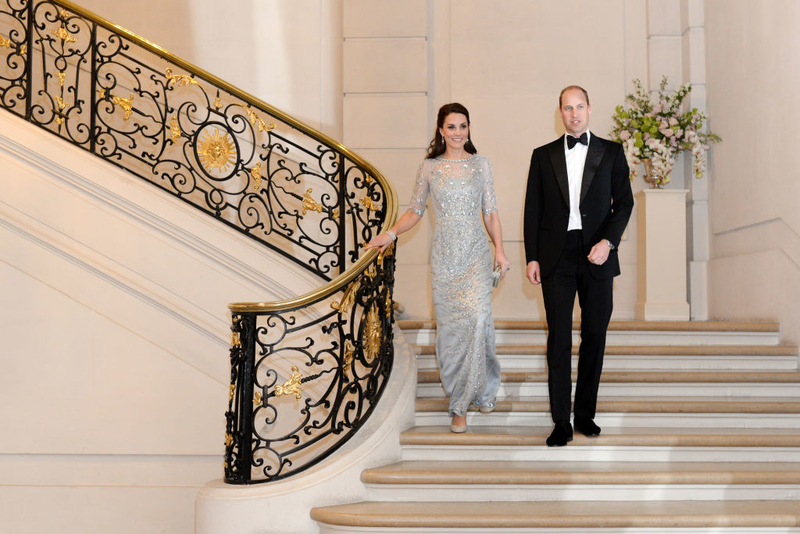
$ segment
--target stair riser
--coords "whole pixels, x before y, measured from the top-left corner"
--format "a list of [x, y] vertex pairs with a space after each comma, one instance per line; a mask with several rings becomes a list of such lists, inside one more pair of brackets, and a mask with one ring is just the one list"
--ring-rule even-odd
[[561, 448], [549, 448], [544, 445], [536, 446], [476, 446], [466, 447], [435, 445], [403, 445], [403, 460], [412, 461], [441, 461], [445, 458], [449, 461], [526, 461], [633, 462], [800, 462], [800, 447], [682, 447], [592, 446], [579, 446], [574, 444]]
[[[757, 428], [777, 428], [800, 429], [800, 414], [738, 414], [722, 413], [718, 414], [676, 413], [599, 413], [595, 420], [600, 427], [617, 428], [732, 428], [736, 429]], [[469, 412], [467, 417], [468, 425], [491, 426], [531, 426], [548, 427], [552, 426], [552, 420], [549, 412], [496, 412], [489, 414], [481, 414]], [[416, 412], [416, 422], [418, 426], [436, 426], [449, 425], [451, 421], [446, 412]]]
[[586, 484], [564, 485], [467, 485], [431, 484], [388, 485], [366, 484], [372, 500], [394, 502], [438, 501], [447, 502], [519, 501], [650, 501], [736, 500], [800, 500], [800, 485], [722, 485], [700, 484], [683, 485], [645, 484]]
[[[746, 356], [715, 355], [697, 356], [621, 355], [605, 354], [603, 367], [605, 370], [656, 371], [712, 370], [723, 371], [753, 371], [798, 370], [798, 356], [762, 356], [758, 355]], [[498, 356], [502, 370], [517, 370], [544, 371], [546, 367], [545, 355], [502, 355]], [[418, 369], [438, 369], [434, 355], [417, 355]], [[573, 357], [572, 368], [577, 370], [577, 357]]]
[[[643, 345], [647, 346], [662, 345], [778, 345], [780, 341], [779, 333], [745, 332], [642, 332], [608, 331], [606, 345]], [[545, 345], [547, 337], [545, 332], [540, 330], [503, 330], [497, 329], [495, 335], [497, 345], [506, 344], [512, 345], [527, 344], [534, 344]], [[403, 334], [410, 343], [425, 345], [435, 343], [435, 330], [403, 330]], [[580, 342], [580, 336], [576, 331], [573, 335], [573, 344], [577, 346]]]
[[[765, 383], [752, 384], [686, 383], [601, 383], [599, 395], [600, 401], [605, 397], [644, 397], [653, 396], [679, 399], [687, 397], [714, 397], [723, 398], [738, 397], [743, 398], [764, 397], [797, 398], [800, 391], [800, 384], [782, 383], [775, 384]], [[501, 384], [497, 399], [524, 396], [544, 397], [548, 395], [547, 383], [524, 383], [522, 384]], [[418, 398], [442, 398], [446, 396], [441, 384], [419, 384], [417, 390]]]

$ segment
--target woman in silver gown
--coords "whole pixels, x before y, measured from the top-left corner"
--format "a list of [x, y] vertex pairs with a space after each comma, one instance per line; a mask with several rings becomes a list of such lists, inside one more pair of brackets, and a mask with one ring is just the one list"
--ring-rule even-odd
[[[441, 381], [450, 400], [449, 413], [452, 418], [451, 431], [459, 433], [466, 431], [466, 414], [471, 404], [484, 413], [493, 411], [500, 380], [500, 367], [495, 352], [494, 324], [491, 311], [492, 267], [500, 267], [502, 278], [511, 266], [503, 250], [501, 226], [496, 204], [491, 164], [487, 158], [479, 156], [470, 138], [468, 110], [460, 104], [452, 102], [439, 109], [436, 129], [425, 158], [420, 165], [409, 210], [385, 233], [374, 238], [366, 247], [385, 249], [402, 233], [413, 227], [422, 217], [430, 195], [436, 218], [431, 257], [431, 281], [437, 323], [436, 352]], [[495, 245], [495, 256], [493, 261], [486, 233]]]

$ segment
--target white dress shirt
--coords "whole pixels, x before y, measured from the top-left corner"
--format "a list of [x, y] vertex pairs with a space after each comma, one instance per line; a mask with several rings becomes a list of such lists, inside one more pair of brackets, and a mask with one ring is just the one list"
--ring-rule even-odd
[[564, 146], [568, 178], [569, 190], [569, 197], [570, 213], [568, 223], [568, 231], [582, 229], [582, 225], [580, 209], [580, 195], [582, 183], [582, 178], [591, 135], [587, 129], [587, 146], [577, 142], [572, 149], [568, 148], [566, 134], [564, 138]]

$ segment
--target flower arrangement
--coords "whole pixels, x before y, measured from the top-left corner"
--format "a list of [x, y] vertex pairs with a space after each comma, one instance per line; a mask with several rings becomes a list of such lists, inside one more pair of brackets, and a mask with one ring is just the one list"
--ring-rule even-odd
[[706, 170], [706, 153], [712, 143], [722, 141], [716, 133], [702, 131], [706, 115], [694, 108], [688, 111], [681, 112], [683, 100], [691, 90], [691, 86], [686, 83], [670, 94], [666, 89], [668, 78], [664, 76], [659, 86], [658, 101], [653, 104], [639, 79], [633, 80], [635, 91], [626, 97], [630, 107], [617, 106], [613, 117], [614, 125], [610, 134], [612, 139], [623, 144], [625, 155], [631, 169], [631, 180], [636, 177], [635, 165], [644, 162], [648, 174], [652, 174], [649, 180], [655, 187], [662, 187], [667, 184], [678, 152], [682, 150], [690, 150], [693, 157], [693, 170], [696, 178], [702, 178]]

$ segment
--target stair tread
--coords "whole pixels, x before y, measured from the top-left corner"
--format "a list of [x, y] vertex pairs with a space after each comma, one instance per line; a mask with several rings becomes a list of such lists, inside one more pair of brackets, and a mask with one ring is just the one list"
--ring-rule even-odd
[[394, 464], [365, 470], [361, 475], [362, 482], [370, 484], [440, 484], [457, 485], [486, 484], [498, 485], [539, 484], [709, 484], [800, 484], [800, 463], [786, 462], [632, 462], [617, 461], [601, 462], [566, 461], [402, 461]]
[[[705, 370], [689, 371], [616, 371], [611, 370], [602, 372], [601, 383], [756, 383], [800, 383], [800, 371], [709, 371]], [[505, 383], [547, 382], [548, 375], [546, 371], [536, 370], [512, 370], [501, 372], [501, 381]], [[418, 383], [439, 383], [439, 371], [435, 369], [418, 370]], [[573, 373], [573, 381], [577, 374]]]
[[773, 527], [800, 526], [800, 508], [795, 501], [663, 501], [659, 502], [621, 501], [524, 501], [520, 502], [364, 502], [311, 509], [311, 518], [325, 524], [369, 527], [444, 528], [605, 528], [710, 527]]
[[[772, 332], [777, 333], [781, 330], [779, 323], [767, 321], [610, 321], [608, 331], [657, 331], [666, 332], [679, 331], [702, 332]], [[546, 321], [509, 320], [497, 319], [494, 322], [496, 330], [546, 330]], [[398, 326], [403, 330], [436, 329], [436, 320], [421, 320], [407, 319], [397, 321]], [[580, 322], [573, 322], [573, 329], [579, 330]]]
[[[597, 403], [597, 412], [602, 413], [770, 413], [793, 414], [800, 413], [800, 400], [789, 400], [779, 397], [755, 397], [743, 399], [737, 398], [699, 397], [685, 397], [681, 398], [648, 396], [650, 397], [601, 397]], [[545, 395], [537, 397], [510, 397], [497, 401], [495, 412], [550, 412], [549, 401]], [[447, 411], [449, 406], [449, 398], [416, 398], [416, 412], [438, 412]]]
[[[589, 438], [577, 433], [569, 446], [641, 446], [664, 447], [800, 447], [800, 429], [673, 428], [604, 428], [600, 436]], [[545, 446], [545, 440], [552, 430], [551, 426], [543, 427], [502, 426], [495, 427], [469, 426], [467, 432], [463, 434], [450, 433], [449, 426], [417, 426], [403, 432], [400, 439], [402, 445], [419, 445], [430, 446], [434, 445], [468, 447], [473, 446]]]
[[[728, 345], [709, 344], [705, 345], [606, 345], [605, 355], [646, 355], [669, 356], [731, 356], [742, 355], [783, 356], [798, 356], [798, 347], [793, 345]], [[495, 352], [499, 355], [544, 355], [546, 351], [546, 345], [540, 344], [498, 344]], [[414, 344], [414, 349], [417, 355], [435, 355], [435, 344]], [[572, 348], [573, 355], [577, 355], [579, 348], [576, 343]]]

